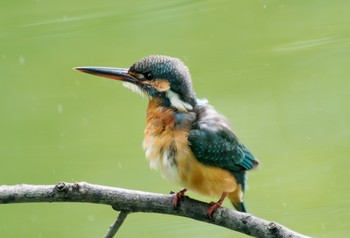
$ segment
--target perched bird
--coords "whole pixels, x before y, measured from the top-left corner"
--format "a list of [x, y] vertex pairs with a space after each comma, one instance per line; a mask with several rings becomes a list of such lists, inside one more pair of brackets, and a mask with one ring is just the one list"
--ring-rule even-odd
[[173, 204], [177, 206], [181, 198], [188, 189], [206, 196], [220, 198], [217, 203], [211, 202], [207, 212], [209, 217], [222, 203], [227, 196], [238, 211], [247, 212], [243, 200], [243, 195], [246, 184], [245, 175], [246, 171], [257, 167], [258, 162], [251, 153], [238, 139], [226, 118], [218, 112], [204, 100], [197, 99], [192, 86], [191, 76], [186, 65], [180, 59], [158, 55], [151, 55], [136, 62], [129, 69], [119, 68], [97, 67], [77, 67], [73, 69], [86, 73], [122, 81], [124, 85], [134, 91], [149, 96], [149, 102], [146, 115], [146, 125], [143, 144], [151, 168], [159, 170], [162, 176], [172, 182], [180, 184], [186, 188], [174, 195]]

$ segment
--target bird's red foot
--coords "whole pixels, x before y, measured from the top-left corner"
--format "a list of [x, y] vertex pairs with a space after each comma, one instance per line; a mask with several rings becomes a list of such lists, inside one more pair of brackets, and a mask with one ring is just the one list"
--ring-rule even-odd
[[172, 203], [174, 207], [177, 207], [181, 199], [181, 198], [185, 197], [185, 193], [187, 192], [187, 189], [185, 188], [181, 190], [177, 193], [175, 195], [173, 199]]
[[218, 203], [212, 202], [208, 205], [210, 205], [207, 211], [207, 214], [209, 218], [212, 218], [212, 215], [215, 210], [222, 205], [222, 202], [216, 202]]
[[227, 193], [223, 193], [221, 197], [218, 202], [214, 203], [216, 202], [212, 202], [208, 205], [210, 205], [207, 211], [207, 214], [209, 218], [212, 218], [212, 215], [215, 210], [221, 206], [223, 202], [227, 195]]

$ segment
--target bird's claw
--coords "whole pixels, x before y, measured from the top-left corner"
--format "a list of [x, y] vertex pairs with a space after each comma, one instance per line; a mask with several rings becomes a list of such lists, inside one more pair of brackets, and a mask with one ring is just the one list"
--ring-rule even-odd
[[184, 196], [185, 198], [185, 194], [187, 191], [187, 189], [183, 188], [185, 189], [183, 189], [176, 193], [173, 199], [172, 203], [174, 207], [177, 207], [180, 201]]
[[210, 202], [209, 205], [209, 207], [207, 211], [207, 215], [210, 219], [214, 218], [212, 217], [213, 213], [217, 210], [216, 209], [222, 205], [222, 203], [218, 202], [217, 203], [213, 202]]
[[227, 195], [227, 194], [228, 193], [224, 192], [218, 202], [211, 202], [209, 203], [209, 207], [207, 211], [207, 214], [210, 219], [213, 219], [213, 216], [212, 216], [215, 211], [221, 206], [224, 200]]

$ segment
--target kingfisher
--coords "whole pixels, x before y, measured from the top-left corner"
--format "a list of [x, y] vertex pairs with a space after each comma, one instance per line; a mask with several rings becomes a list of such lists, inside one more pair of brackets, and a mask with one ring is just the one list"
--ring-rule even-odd
[[211, 218], [214, 211], [222, 205], [223, 201], [227, 197], [238, 211], [247, 212], [243, 199], [244, 192], [246, 187], [246, 171], [256, 168], [259, 163], [247, 147], [242, 144], [233, 130], [227, 118], [220, 114], [210, 105], [206, 99], [197, 99], [192, 84], [191, 76], [188, 68], [180, 59], [161, 55], [151, 55], [141, 59], [128, 68], [94, 67], [76, 67], [75, 70], [94, 75], [122, 81], [124, 86], [142, 95], [146, 95], [149, 99], [146, 115], [146, 126], [144, 132], [143, 146], [151, 168], [159, 171], [164, 178], [171, 182], [181, 185], [185, 188], [175, 194], [172, 205], [177, 206], [187, 190], [193, 191], [208, 197], [219, 198], [218, 202], [211, 202], [206, 214]]

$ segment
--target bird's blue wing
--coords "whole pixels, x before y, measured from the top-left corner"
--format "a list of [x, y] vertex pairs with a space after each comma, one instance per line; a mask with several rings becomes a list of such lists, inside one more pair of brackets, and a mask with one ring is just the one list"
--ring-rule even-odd
[[245, 170], [249, 170], [257, 166], [258, 162], [254, 157], [250, 151], [243, 145], [238, 142], [238, 140], [233, 132], [229, 130], [218, 130], [220, 131], [205, 129], [194, 129], [189, 132], [188, 137], [189, 145], [197, 160], [202, 163], [207, 165], [212, 166], [220, 167], [231, 172], [231, 173], [244, 172]]

